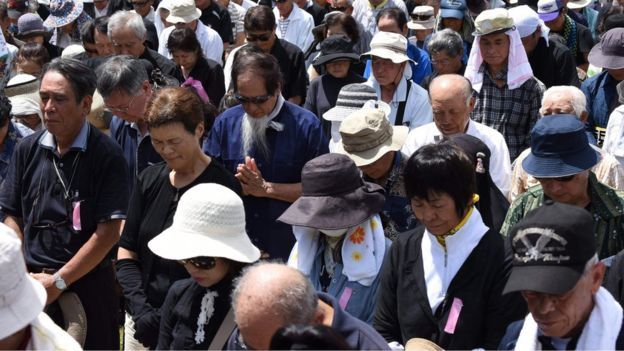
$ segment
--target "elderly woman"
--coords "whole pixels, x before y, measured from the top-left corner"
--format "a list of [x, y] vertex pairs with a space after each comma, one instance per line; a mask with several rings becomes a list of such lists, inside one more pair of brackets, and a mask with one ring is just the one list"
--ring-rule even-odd
[[391, 111], [388, 117], [392, 125], [403, 125], [408, 126], [410, 130], [422, 125], [432, 122], [432, 111], [427, 92], [411, 80], [412, 72], [408, 61], [411, 61], [407, 55], [407, 39], [401, 34], [380, 31], [373, 38], [371, 42], [371, 50], [362, 56], [372, 56], [372, 73], [367, 83], [376, 89], [378, 99], [390, 105]]
[[383, 207], [384, 201], [383, 189], [375, 184], [364, 182], [354, 162], [345, 155], [327, 154], [308, 161], [302, 171], [302, 196], [289, 207], [277, 220], [294, 226], [293, 231], [296, 241], [287, 264], [300, 270], [309, 277], [316, 290], [328, 293], [340, 301], [342, 307], [352, 315], [368, 323], [372, 321], [379, 280], [379, 274], [385, 253], [390, 245], [390, 241], [385, 238], [379, 213]]
[[435, 76], [446, 74], [458, 74], [463, 76], [466, 67], [462, 60], [464, 53], [464, 47], [462, 39], [458, 33], [450, 29], [444, 29], [433, 34], [427, 45], [434, 71], [431, 75], [425, 78], [421, 84], [424, 89], [428, 90], [429, 85]]
[[189, 277], [187, 271], [177, 263], [157, 257], [147, 247], [147, 242], [171, 225], [174, 213], [181, 195], [194, 186], [201, 183], [218, 183], [240, 193], [239, 182], [221, 165], [201, 151], [200, 140], [204, 132], [202, 103], [194, 93], [182, 88], [166, 88], [156, 92], [148, 106], [146, 120], [155, 150], [160, 154], [165, 162], [147, 168], [139, 175], [128, 208], [128, 215], [119, 244], [117, 267], [117, 277], [123, 289], [127, 311], [125, 335], [125, 349], [135, 349], [145, 347], [156, 348], [158, 339], [160, 318], [159, 311], [171, 284], [178, 280]]
[[406, 166], [404, 175], [406, 190], [416, 217], [425, 226], [400, 236], [391, 249], [381, 276], [374, 327], [390, 343], [405, 344], [410, 338], [424, 338], [432, 341], [445, 349], [496, 349], [509, 323], [523, 317], [527, 311], [519, 294], [501, 295], [509, 274], [510, 258], [505, 256], [503, 239], [499, 233], [489, 229], [483, 222], [481, 215], [474, 205], [478, 198], [475, 194], [475, 169], [469, 158], [455, 146], [447, 144], [430, 144], [422, 147], [411, 156]]
[[[312, 80], [308, 89], [307, 95], [304, 107], [314, 113], [317, 117], [321, 118], [328, 110], [335, 106], [339, 91], [343, 86], [354, 83], [361, 83], [367, 81], [360, 75], [351, 70], [353, 64], [359, 60], [359, 54], [355, 53], [353, 43], [346, 36], [340, 35], [334, 35], [324, 40], [321, 44], [321, 54], [317, 56], [313, 62], [314, 65], [323, 65], [326, 73]], [[331, 123], [328, 121], [323, 121], [325, 134], [329, 134]]]
[[174, 76], [184, 86], [190, 86], [194, 88], [205, 102], [209, 102], [216, 106], [218, 106], [225, 93], [224, 82], [224, 75], [223, 70], [219, 63], [205, 58], [200, 44], [194, 31], [189, 28], [174, 29], [169, 36], [167, 43], [167, 48], [171, 54], [176, 65]]
[[166, 259], [178, 261], [189, 274], [190, 278], [178, 281], [169, 289], [165, 301], [160, 310], [162, 316], [157, 350], [201, 349], [205, 350], [222, 349], [234, 327], [233, 314], [230, 309], [230, 297], [234, 278], [238, 276], [243, 267], [258, 260], [260, 256], [260, 250], [252, 244], [245, 230], [245, 214], [241, 198], [231, 190], [219, 184], [199, 184], [189, 190], [181, 197], [171, 226], [148, 243], [149, 248], [157, 255]]

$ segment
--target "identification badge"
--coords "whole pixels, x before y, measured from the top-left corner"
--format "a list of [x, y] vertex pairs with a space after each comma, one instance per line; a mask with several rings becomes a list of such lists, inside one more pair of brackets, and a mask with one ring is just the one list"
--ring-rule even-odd
[[463, 304], [462, 300], [458, 298], [454, 298], [444, 331], [449, 334], [454, 334], [459, 317]]
[[72, 225], [74, 230], [79, 231], [82, 229], [81, 224], [81, 215], [80, 205], [82, 201], [83, 200], [79, 201], [76, 201], [72, 203], [73, 207], [72, 221]]

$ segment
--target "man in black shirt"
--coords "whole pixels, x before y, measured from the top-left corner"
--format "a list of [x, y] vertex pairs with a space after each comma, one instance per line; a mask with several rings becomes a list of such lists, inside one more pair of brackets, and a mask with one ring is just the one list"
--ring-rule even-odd
[[195, 0], [195, 4], [198, 9], [201, 10], [202, 14], [199, 20], [206, 25], [210, 27], [218, 33], [223, 42], [224, 51], [228, 48], [230, 44], [234, 44], [234, 39], [233, 35], [231, 18], [229, 12], [215, 1], [211, 0]]
[[565, 85], [569, 85], [580, 87], [580, 83], [573, 58], [568, 48], [561, 44], [548, 38], [544, 33], [548, 31], [544, 24], [540, 22], [539, 18], [536, 12], [526, 5], [511, 8], [509, 12], [519, 33], [534, 75], [538, 79], [548, 88], [552, 86]]
[[[86, 314], [87, 327], [84, 349], [118, 349], [119, 335], [117, 319], [118, 309], [114, 277], [109, 253], [118, 241], [121, 223], [125, 217], [128, 200], [126, 165], [120, 148], [111, 139], [89, 124], [86, 119], [92, 104], [96, 78], [92, 70], [77, 60], [60, 58], [53, 61], [45, 66], [39, 90], [46, 129], [25, 138], [17, 145], [0, 192], [0, 208], [7, 216], [4, 223], [12, 228], [22, 239], [26, 264], [33, 277], [47, 289], [47, 305], [53, 304], [65, 289], [78, 295]], [[64, 318], [51, 307], [47, 311], [55, 322], [62, 323]]]

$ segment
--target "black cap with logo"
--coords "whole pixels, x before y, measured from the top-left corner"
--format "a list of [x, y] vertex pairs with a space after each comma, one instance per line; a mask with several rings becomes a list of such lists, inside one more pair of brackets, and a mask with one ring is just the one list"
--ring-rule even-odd
[[596, 253], [593, 225], [593, 218], [589, 212], [582, 208], [565, 204], [552, 202], [548, 200], [540, 207], [530, 212], [512, 228], [510, 237], [513, 254], [513, 267], [503, 293], [518, 291], [532, 291], [553, 294], [562, 294], [572, 289], [576, 284], [582, 275], [586, 264]]

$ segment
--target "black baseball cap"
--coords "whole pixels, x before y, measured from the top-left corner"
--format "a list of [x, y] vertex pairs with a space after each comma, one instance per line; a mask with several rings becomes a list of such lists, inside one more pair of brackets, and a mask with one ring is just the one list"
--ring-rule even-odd
[[544, 205], [530, 212], [512, 228], [510, 238], [513, 257], [511, 273], [504, 290], [504, 294], [516, 291], [532, 291], [551, 294], [564, 294], [574, 287], [582, 275], [586, 264], [596, 253], [593, 225], [593, 216], [587, 211], [580, 207], [554, 202], [547, 200]]

